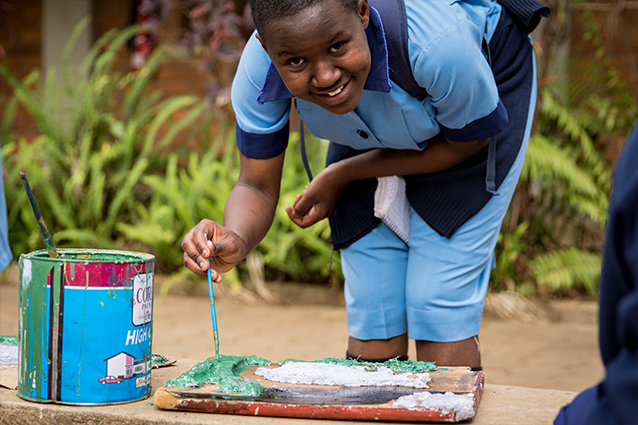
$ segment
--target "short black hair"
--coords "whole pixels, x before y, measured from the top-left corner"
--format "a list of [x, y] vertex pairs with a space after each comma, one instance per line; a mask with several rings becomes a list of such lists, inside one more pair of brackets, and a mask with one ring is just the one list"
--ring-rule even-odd
[[[265, 38], [265, 27], [269, 22], [294, 15], [309, 7], [319, 4], [327, 0], [250, 0], [249, 4], [252, 17], [256, 28], [261, 37]], [[358, 0], [338, 0], [346, 10], [350, 10], [358, 14]]]

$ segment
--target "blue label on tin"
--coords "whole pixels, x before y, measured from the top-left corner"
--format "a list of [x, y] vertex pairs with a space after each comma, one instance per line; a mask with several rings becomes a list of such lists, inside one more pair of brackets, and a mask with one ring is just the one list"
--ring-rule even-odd
[[67, 403], [103, 403], [129, 401], [143, 398], [150, 393], [152, 293], [153, 274], [137, 274], [132, 280], [132, 285], [114, 287], [102, 286], [68, 286], [64, 288], [63, 330], [61, 358], [61, 372], [60, 401]]

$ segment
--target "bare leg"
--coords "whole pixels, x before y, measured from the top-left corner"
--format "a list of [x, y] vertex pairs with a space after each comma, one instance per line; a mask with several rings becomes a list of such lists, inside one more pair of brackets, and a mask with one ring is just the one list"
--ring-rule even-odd
[[456, 366], [481, 367], [481, 358], [478, 343], [478, 336], [469, 339], [453, 342], [444, 342], [416, 341], [417, 357], [419, 361], [424, 361], [435, 362], [440, 366]]
[[368, 359], [373, 359], [390, 358], [405, 355], [407, 355], [408, 347], [408, 337], [406, 333], [386, 340], [361, 340], [351, 337], [349, 339], [348, 353], [354, 357], [360, 357]]

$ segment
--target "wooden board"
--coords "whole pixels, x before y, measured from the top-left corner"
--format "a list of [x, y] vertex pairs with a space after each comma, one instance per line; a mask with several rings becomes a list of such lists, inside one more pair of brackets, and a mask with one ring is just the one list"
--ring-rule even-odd
[[[214, 413], [303, 418], [403, 421], [424, 421], [457, 422], [456, 412], [452, 411], [446, 414], [435, 409], [394, 407], [392, 401], [402, 395], [422, 391], [437, 393], [451, 392], [468, 397], [473, 403], [475, 416], [482, 395], [484, 376], [482, 371], [474, 372], [464, 367], [449, 367], [430, 372], [432, 380], [426, 390], [403, 387], [343, 387], [312, 385], [289, 384], [269, 381], [254, 374], [255, 368], [248, 369], [240, 375], [257, 381], [266, 388], [265, 395], [257, 397], [251, 397], [235, 394], [227, 395], [218, 392], [219, 386], [210, 385], [202, 388], [161, 387], [155, 393], [154, 403], [159, 409], [192, 411], [204, 413]], [[285, 396], [272, 396], [273, 392], [282, 390]], [[388, 401], [383, 401], [393, 396], [392, 392], [397, 392], [396, 397]], [[286, 397], [285, 393], [295, 394], [291, 397]]]

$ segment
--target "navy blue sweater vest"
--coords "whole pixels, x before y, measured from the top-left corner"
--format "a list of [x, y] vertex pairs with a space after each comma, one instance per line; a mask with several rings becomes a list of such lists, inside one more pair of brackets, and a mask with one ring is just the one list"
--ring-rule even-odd
[[[521, 147], [527, 121], [533, 74], [533, 51], [527, 34], [535, 28], [541, 16], [548, 16], [550, 9], [535, 0], [499, 0], [504, 7], [496, 30], [489, 45], [491, 64], [500, 97], [508, 112], [509, 122], [504, 130], [498, 135], [496, 149], [496, 186], [500, 186], [510, 169]], [[493, 195], [484, 189], [487, 169], [487, 148], [453, 168], [439, 173], [405, 176], [407, 197], [411, 205], [421, 218], [440, 234], [449, 238], [463, 224], [482, 209]], [[331, 242], [335, 250], [345, 248], [367, 234], [379, 224], [380, 220], [374, 216], [374, 195], [377, 185], [377, 178], [350, 183], [342, 192], [335, 211], [329, 219], [331, 227]], [[331, 143], [328, 153], [326, 165], [365, 152]]]

